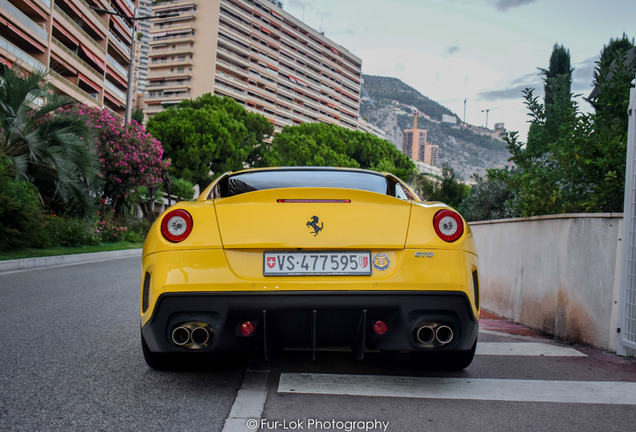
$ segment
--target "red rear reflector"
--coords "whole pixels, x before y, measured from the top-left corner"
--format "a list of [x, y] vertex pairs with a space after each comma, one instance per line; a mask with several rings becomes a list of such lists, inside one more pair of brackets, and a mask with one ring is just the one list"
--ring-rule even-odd
[[386, 323], [383, 321], [376, 321], [373, 326], [373, 329], [375, 333], [379, 335], [383, 335], [388, 331], [388, 327]]
[[278, 199], [277, 202], [280, 203], [351, 203], [351, 199]]
[[249, 321], [248, 321], [241, 323], [240, 329], [241, 333], [245, 336], [250, 336], [254, 333], [255, 327], [253, 323]]

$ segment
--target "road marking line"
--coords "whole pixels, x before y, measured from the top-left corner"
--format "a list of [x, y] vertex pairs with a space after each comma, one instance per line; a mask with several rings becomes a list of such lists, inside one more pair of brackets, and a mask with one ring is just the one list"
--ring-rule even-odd
[[245, 376], [229, 415], [225, 422], [222, 432], [243, 432], [247, 430], [256, 430], [248, 427], [248, 421], [254, 422], [259, 425], [267, 396], [269, 372], [253, 371], [248, 371]]
[[507, 356], [556, 356], [579, 357], [587, 357], [587, 355], [578, 351], [573, 348], [554, 345], [545, 343], [531, 342], [478, 342], [477, 345], [476, 355]]
[[450, 378], [438, 378], [390, 376], [296, 373], [285, 373], [280, 376], [278, 393], [287, 393], [345, 395], [412, 398], [535, 402], [598, 404], [627, 405], [636, 405], [636, 382], [557, 381], [537, 380]]

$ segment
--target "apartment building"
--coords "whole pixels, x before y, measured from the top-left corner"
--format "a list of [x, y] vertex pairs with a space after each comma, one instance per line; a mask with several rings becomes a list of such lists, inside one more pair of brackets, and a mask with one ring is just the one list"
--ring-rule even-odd
[[233, 98], [248, 109], [266, 116], [279, 131], [283, 126], [311, 122], [322, 122], [335, 124], [352, 129], [358, 129], [361, 83], [361, 60], [345, 49], [267, 0], [175, 0], [152, 6], [153, 14], [178, 13], [178, 17], [153, 20], [150, 37], [148, 84], [146, 88], [145, 112], [149, 117], [172, 104], [209, 93]]
[[417, 114], [414, 117], [414, 125], [412, 129], [405, 129], [403, 132], [403, 152], [414, 161], [420, 161], [430, 166], [434, 167], [439, 166], [439, 146], [435, 145], [428, 141], [428, 131], [426, 130], [417, 128]]
[[0, 0], [0, 62], [10, 66], [16, 63], [29, 70], [39, 69], [48, 72], [50, 82], [60, 94], [68, 95], [81, 102], [95, 106], [106, 106], [116, 113], [124, 115], [126, 100], [126, 90], [128, 86], [128, 67], [131, 60], [131, 50], [133, 29], [128, 21], [118, 16], [97, 12], [90, 7], [108, 10], [124, 16], [133, 16], [137, 1], [125, 0]]
[[407, 129], [403, 131], [403, 152], [410, 158], [415, 161], [419, 160], [423, 161], [425, 148], [427, 141], [427, 130], [419, 129], [415, 128], [411, 129]]
[[[137, 37], [136, 48], [136, 53], [135, 57], [136, 61], [135, 74], [135, 93], [144, 93], [146, 89], [149, 58], [149, 41], [151, 24], [149, 20], [145, 19], [140, 19], [138, 22], [138, 30], [141, 37]], [[151, 5], [151, 0], [139, 0], [138, 16], [143, 18], [152, 16]]]

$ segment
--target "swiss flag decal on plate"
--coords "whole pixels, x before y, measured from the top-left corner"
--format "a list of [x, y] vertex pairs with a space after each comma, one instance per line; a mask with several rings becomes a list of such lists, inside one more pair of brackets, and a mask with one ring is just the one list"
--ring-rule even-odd
[[276, 263], [276, 258], [271, 256], [267, 258], [267, 266], [270, 268], [274, 268], [274, 267]]

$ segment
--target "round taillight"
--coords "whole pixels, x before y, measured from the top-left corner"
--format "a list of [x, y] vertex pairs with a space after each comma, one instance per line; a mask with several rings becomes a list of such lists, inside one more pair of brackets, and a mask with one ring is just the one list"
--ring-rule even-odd
[[251, 322], [250, 321], [246, 321], [241, 324], [240, 329], [241, 333], [245, 336], [250, 336], [254, 333], [255, 329], [255, 325]]
[[386, 323], [383, 321], [376, 321], [373, 325], [373, 329], [375, 333], [379, 335], [383, 335], [388, 331], [388, 327]]
[[440, 210], [434, 215], [433, 223], [435, 231], [441, 239], [447, 242], [452, 242], [461, 237], [464, 231], [464, 225], [461, 216], [457, 213], [451, 210]]
[[173, 210], [166, 214], [163, 219], [161, 225], [161, 232], [166, 239], [172, 242], [180, 242], [186, 239], [191, 233], [193, 226], [193, 220], [190, 214], [186, 211], [181, 209]]

